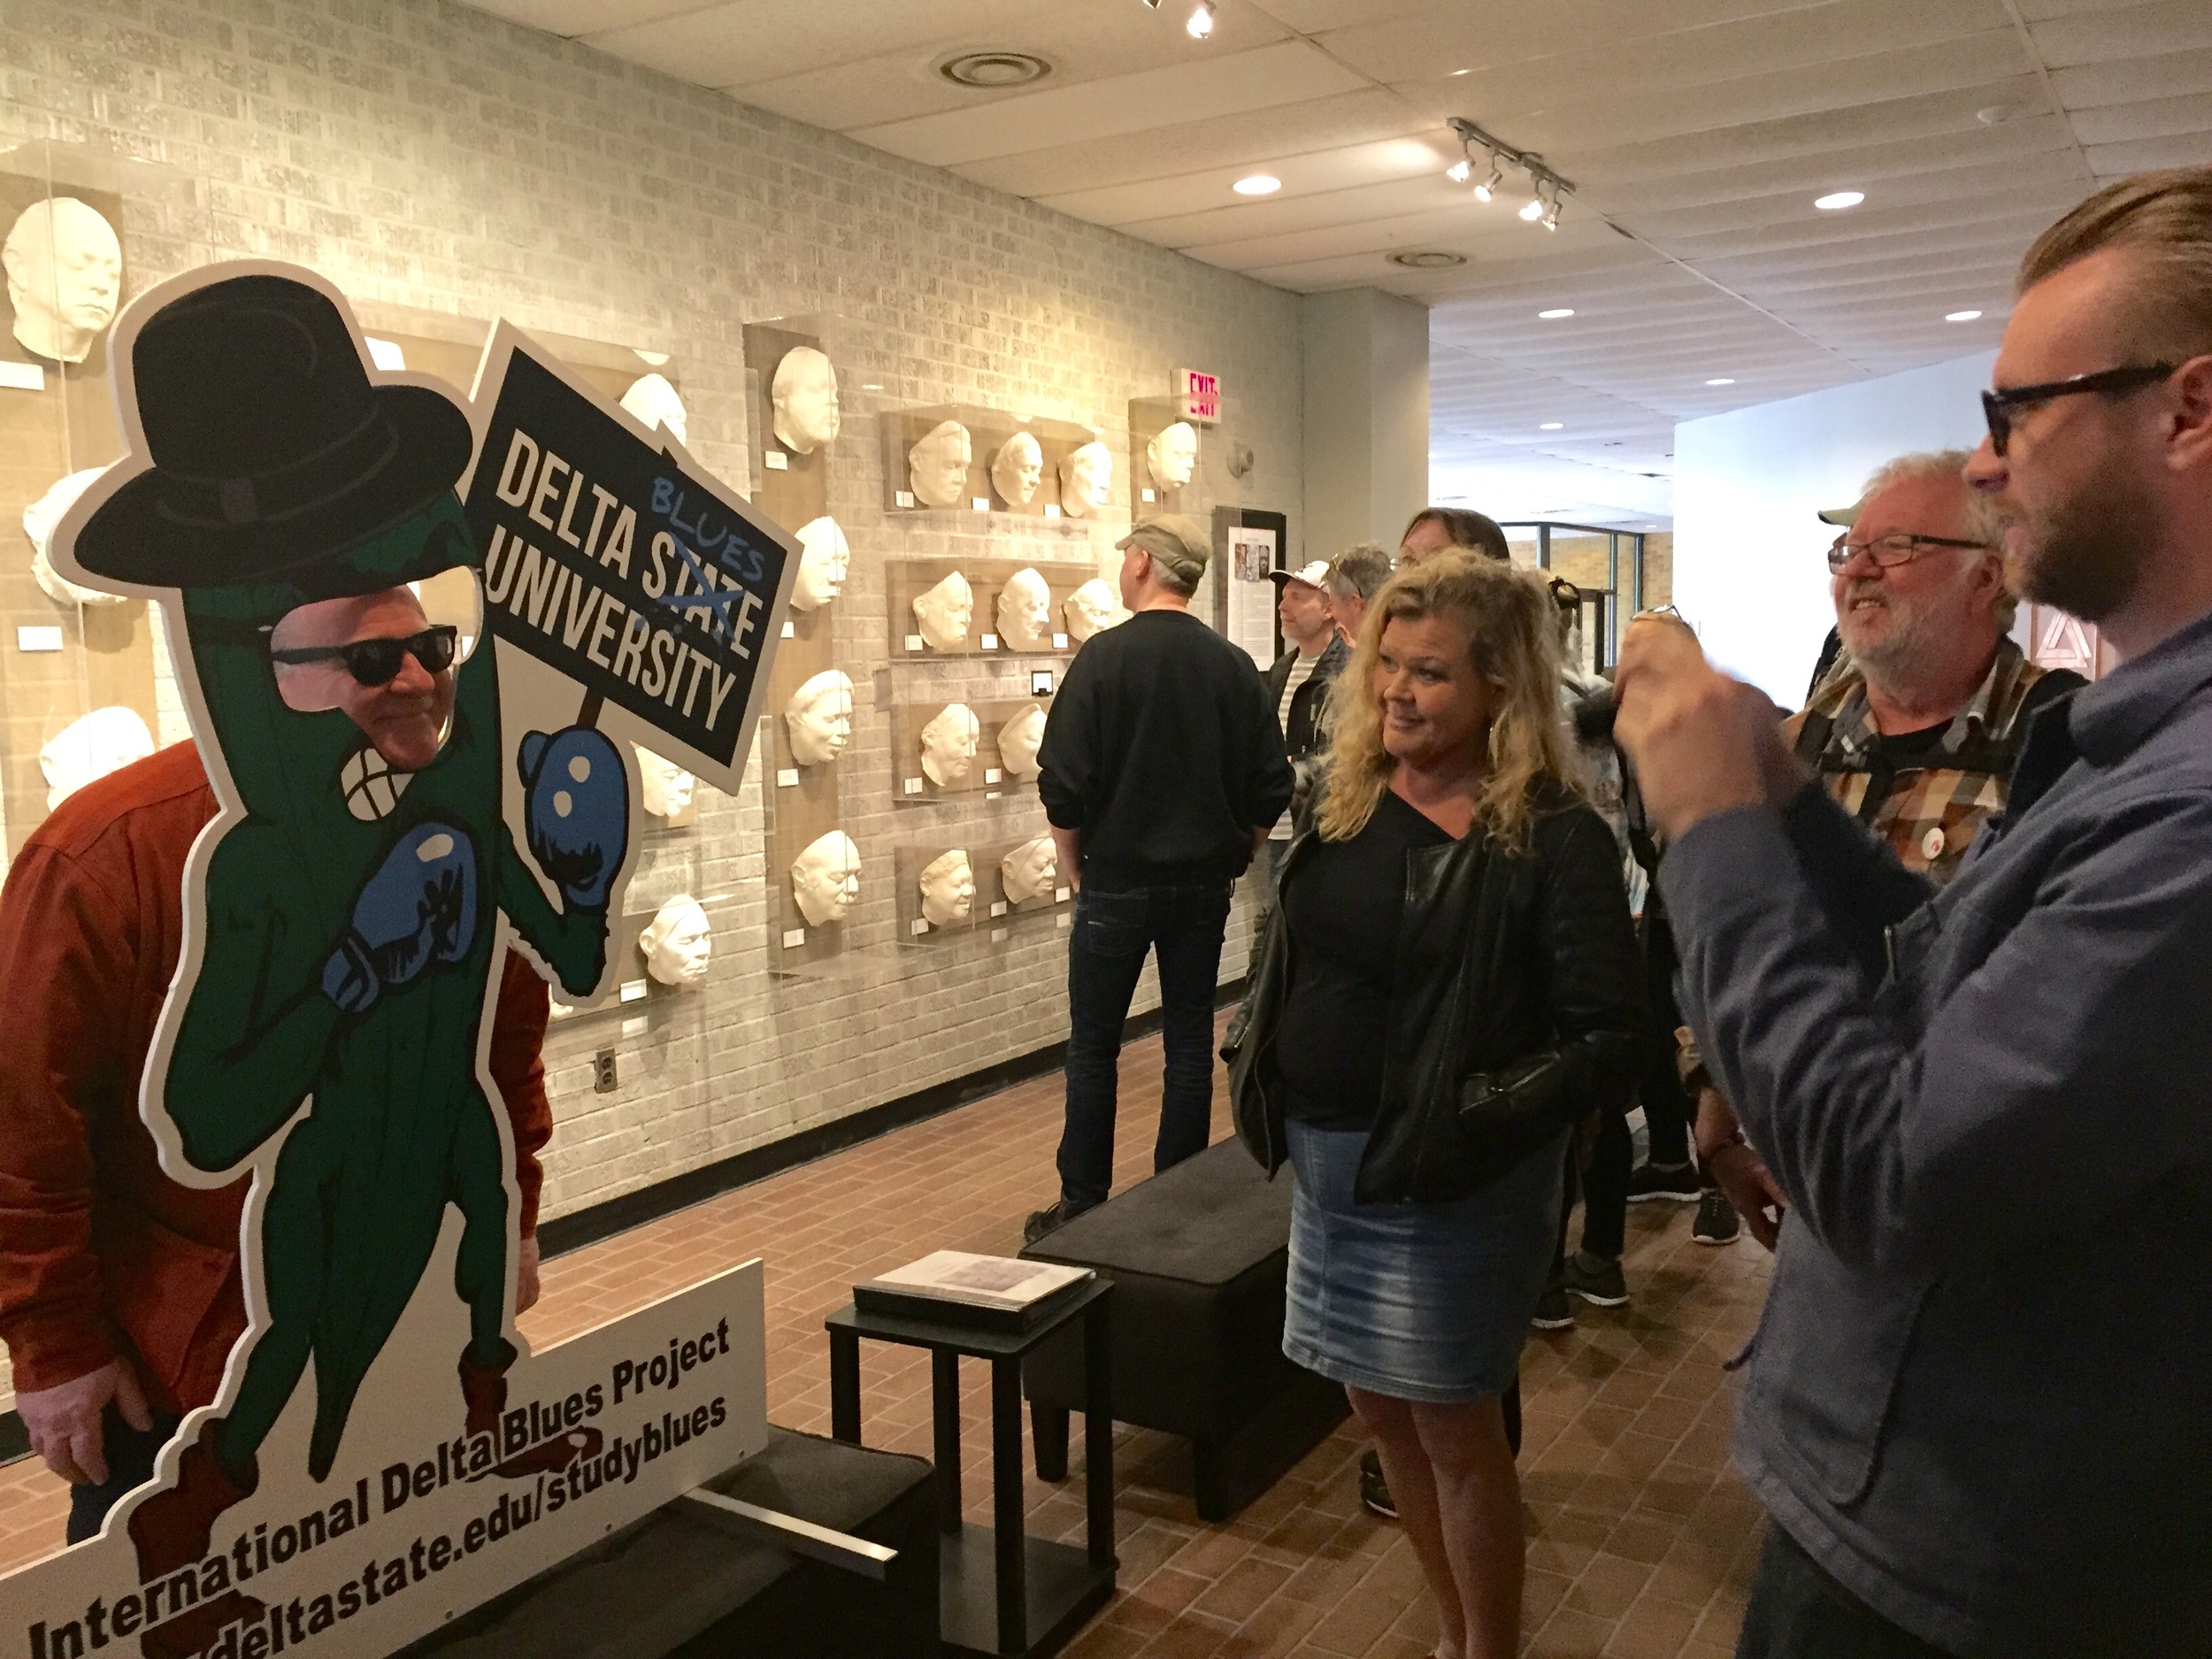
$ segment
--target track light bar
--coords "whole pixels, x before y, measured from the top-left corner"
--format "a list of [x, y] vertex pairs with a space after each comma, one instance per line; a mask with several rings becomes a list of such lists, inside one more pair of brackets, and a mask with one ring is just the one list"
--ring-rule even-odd
[[1450, 118], [1449, 126], [1462, 143], [1462, 158], [1446, 171], [1454, 182], [1463, 182], [1472, 176], [1471, 153], [1478, 147], [1486, 152], [1492, 166], [1488, 179], [1473, 188], [1478, 201], [1489, 202], [1503, 180], [1504, 168], [1510, 167], [1527, 175], [1534, 198], [1519, 211], [1519, 218], [1556, 231], [1563, 198], [1573, 192], [1573, 184], [1548, 166], [1539, 154], [1517, 150], [1464, 118]]

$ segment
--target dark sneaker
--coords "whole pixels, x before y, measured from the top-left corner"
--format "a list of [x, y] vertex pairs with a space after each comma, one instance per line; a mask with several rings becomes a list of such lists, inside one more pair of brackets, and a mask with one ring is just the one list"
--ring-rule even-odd
[[1703, 1194], [1691, 1234], [1696, 1242], [1714, 1246], [1731, 1244], [1738, 1238], [1740, 1228], [1740, 1220], [1726, 1195], [1717, 1188]]
[[1556, 1281], [1546, 1287], [1540, 1297], [1531, 1318], [1531, 1325], [1537, 1330], [1554, 1331], [1571, 1328], [1575, 1323], [1572, 1310], [1563, 1285]]
[[1562, 1280], [1562, 1288], [1594, 1305], [1609, 1308], [1624, 1306], [1629, 1299], [1619, 1259], [1591, 1258], [1579, 1250], [1565, 1263]]
[[1695, 1167], [1687, 1163], [1668, 1169], [1647, 1163], [1632, 1171], [1627, 1189], [1627, 1202], [1700, 1202], [1702, 1191]]
[[1071, 1206], [1064, 1199], [1030, 1215], [1025, 1224], [1023, 1233], [1025, 1245], [1032, 1245], [1094, 1205]]
[[1359, 1495], [1364, 1508], [1380, 1517], [1394, 1520], [1398, 1518], [1398, 1510], [1390, 1494], [1376, 1452], [1371, 1448], [1362, 1455], [1359, 1464]]

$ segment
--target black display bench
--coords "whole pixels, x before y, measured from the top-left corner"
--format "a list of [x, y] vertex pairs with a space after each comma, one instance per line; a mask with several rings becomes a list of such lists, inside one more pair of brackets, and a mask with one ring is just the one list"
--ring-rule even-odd
[[[934, 1487], [939, 1541], [941, 1627], [946, 1654], [985, 1659], [1041, 1659], [1058, 1651], [1111, 1595], [1115, 1579], [1111, 1471], [1110, 1284], [1101, 1279], [1087, 1286], [1025, 1331], [1001, 1333], [942, 1319], [864, 1312], [849, 1304], [825, 1320], [830, 1340], [833, 1436], [856, 1446], [861, 1439], [859, 1344], [862, 1338], [926, 1348], [932, 1356]], [[1025, 1536], [1023, 1525], [1022, 1372], [1024, 1360], [1041, 1344], [1059, 1334], [1079, 1343], [1083, 1356], [1087, 1549]], [[988, 1360], [992, 1375], [994, 1524], [988, 1529], [964, 1524], [962, 1495], [958, 1363], [963, 1356]]]
[[[1202, 1520], [1222, 1524], [1274, 1484], [1348, 1414], [1345, 1390], [1289, 1361], [1282, 1353], [1293, 1182], [1286, 1176], [1271, 1182], [1240, 1143], [1223, 1141], [1080, 1214], [1023, 1250], [1023, 1258], [1090, 1268], [1118, 1286], [1111, 1345], [1112, 1398], [1118, 1420], [1182, 1436], [1192, 1445], [1194, 1506]], [[1082, 1402], [1086, 1358], [1065, 1336], [1039, 1347], [1025, 1367], [1039, 1476], [1051, 1481], [1065, 1475], [1069, 1410]]]

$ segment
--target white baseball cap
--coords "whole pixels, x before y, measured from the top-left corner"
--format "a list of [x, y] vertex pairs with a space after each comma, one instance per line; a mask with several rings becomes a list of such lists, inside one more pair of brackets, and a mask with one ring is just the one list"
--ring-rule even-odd
[[1269, 579], [1279, 587], [1294, 580], [1323, 592], [1327, 593], [1326, 578], [1330, 568], [1327, 561], [1315, 560], [1295, 570], [1278, 570], [1269, 572]]

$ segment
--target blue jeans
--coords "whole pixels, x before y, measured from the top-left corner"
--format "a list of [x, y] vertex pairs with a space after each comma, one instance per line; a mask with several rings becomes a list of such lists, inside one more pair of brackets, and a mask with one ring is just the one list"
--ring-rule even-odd
[[1164, 1064], [1162, 1111], [1155, 1153], [1156, 1173], [1205, 1148], [1210, 1137], [1213, 1057], [1213, 1004], [1232, 888], [1225, 880], [1220, 883], [1102, 890], [1087, 883], [1079, 892], [1069, 949], [1070, 1033], [1065, 1066], [1065, 1124], [1057, 1157], [1063, 1202], [1071, 1211], [1103, 1202], [1110, 1191], [1118, 1091], [1118, 1063], [1125, 1024], [1148, 950], [1156, 953], [1162, 1002]]
[[152, 1478], [157, 1455], [175, 1433], [180, 1419], [160, 1412], [153, 1413], [153, 1429], [145, 1432], [130, 1427], [111, 1402], [104, 1411], [104, 1448], [109, 1467], [109, 1479], [104, 1483], [73, 1486], [65, 1539], [72, 1545], [96, 1535], [116, 1501]]

